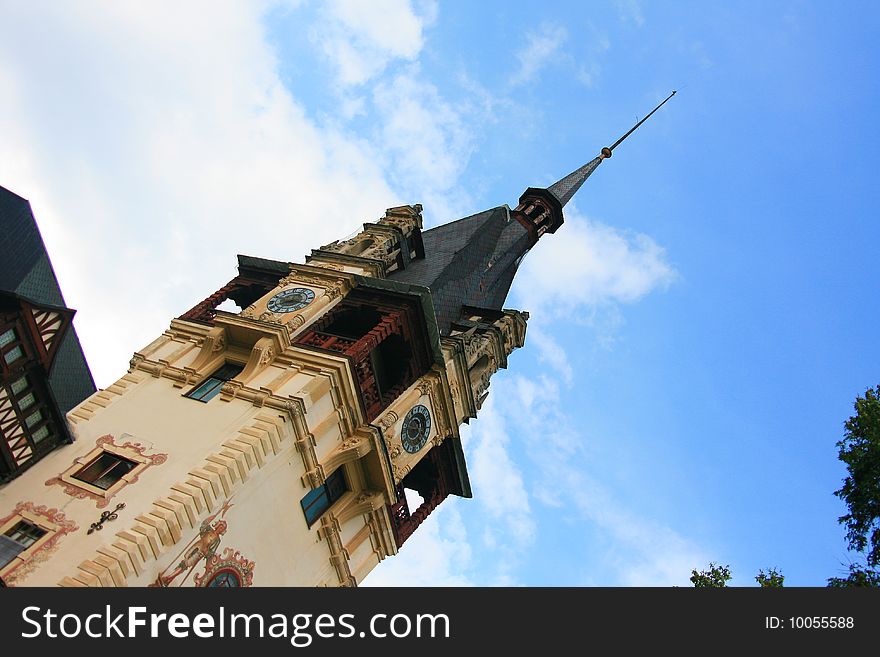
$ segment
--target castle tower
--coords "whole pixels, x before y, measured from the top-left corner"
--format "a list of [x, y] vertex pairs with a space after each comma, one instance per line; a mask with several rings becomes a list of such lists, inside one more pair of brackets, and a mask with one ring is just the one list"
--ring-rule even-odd
[[[612, 149], [604, 149], [598, 157], [547, 189], [528, 188], [514, 210], [504, 205], [422, 232], [421, 205], [394, 207], [353, 237], [312, 251], [303, 265], [239, 256], [239, 276], [175, 320], [163, 334], [132, 357], [128, 374], [75, 407], [67, 416], [76, 441], [49, 454], [20, 477], [0, 488], [0, 575], [7, 585], [144, 586], [357, 585], [382, 560], [397, 553], [423, 520], [449, 495], [472, 496], [458, 428], [478, 414], [493, 375], [525, 340], [527, 313], [502, 308], [520, 261], [545, 233], [554, 233], [563, 222], [563, 207]], [[404, 489], [416, 490], [424, 500], [418, 508], [409, 509]], [[227, 298], [239, 305], [239, 313], [218, 309]]]
[[58, 446], [72, 441], [64, 415], [96, 390], [72, 323], [75, 311], [67, 308], [28, 201], [0, 186], [0, 292], [0, 484], [17, 477]]

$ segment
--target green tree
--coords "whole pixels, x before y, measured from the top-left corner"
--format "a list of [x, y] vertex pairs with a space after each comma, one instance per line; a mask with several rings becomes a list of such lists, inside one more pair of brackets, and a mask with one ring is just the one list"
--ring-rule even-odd
[[758, 574], [755, 578], [761, 588], [783, 588], [784, 584], [784, 576], [774, 568], [770, 568], [766, 573], [763, 569], [759, 570]]
[[844, 438], [837, 443], [840, 460], [847, 466], [847, 474], [842, 487], [834, 493], [846, 503], [849, 512], [838, 519], [846, 527], [849, 550], [864, 553], [866, 565], [850, 564], [848, 577], [842, 578], [828, 578], [829, 587], [866, 586], [880, 586], [880, 523], [880, 384], [873, 390], [868, 388], [863, 397], [857, 397], [854, 404], [855, 414], [844, 423]]
[[839, 518], [839, 522], [846, 526], [849, 549], [866, 553], [867, 565], [872, 568], [880, 566], [880, 385], [874, 390], [868, 389], [863, 397], [857, 397], [854, 406], [856, 413], [846, 421], [844, 438], [837, 443], [840, 460], [846, 464], [848, 473], [841, 489], [834, 493], [847, 504], [849, 513]]
[[880, 587], [880, 573], [873, 569], [863, 567], [858, 564], [850, 564], [848, 577], [843, 578], [828, 578], [828, 587], [840, 588], [857, 587]]
[[728, 582], [732, 577], [730, 571], [729, 565], [721, 566], [711, 562], [708, 569], [704, 571], [693, 570], [690, 579], [695, 588], [717, 588], [726, 587]]

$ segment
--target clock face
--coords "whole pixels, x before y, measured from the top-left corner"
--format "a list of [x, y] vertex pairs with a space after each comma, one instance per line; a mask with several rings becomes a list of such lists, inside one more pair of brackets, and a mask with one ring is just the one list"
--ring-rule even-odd
[[401, 439], [404, 450], [410, 453], [416, 453], [424, 446], [430, 433], [431, 419], [428, 408], [423, 405], [416, 405], [407, 414], [404, 419], [401, 431]]
[[312, 290], [305, 288], [298, 287], [282, 291], [273, 296], [269, 301], [267, 306], [270, 311], [277, 313], [286, 313], [298, 310], [306, 306], [314, 300], [315, 294]]

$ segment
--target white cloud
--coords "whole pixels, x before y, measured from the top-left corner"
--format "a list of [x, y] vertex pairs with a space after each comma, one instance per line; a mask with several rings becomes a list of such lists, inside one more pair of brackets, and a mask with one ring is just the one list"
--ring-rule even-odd
[[[518, 376], [493, 382], [495, 398], [500, 401], [496, 413], [518, 428], [518, 436], [526, 441], [531, 486], [536, 489], [535, 502], [554, 508], [551, 513], [534, 512], [538, 518], [552, 517], [559, 518], [572, 514], [589, 523], [589, 531], [582, 525], [582, 532], [597, 535], [596, 545], [605, 546], [601, 554], [589, 554], [591, 561], [599, 565], [585, 584], [623, 586], [656, 586], [687, 585], [691, 569], [707, 561], [707, 553], [677, 531], [651, 518], [647, 518], [621, 504], [605, 481], [612, 477], [618, 487], [622, 481], [606, 469], [609, 465], [595, 461], [591, 442], [615, 440], [613, 436], [590, 436], [583, 431], [583, 422], [566, 415], [559, 389], [546, 377], [534, 380]], [[506, 539], [495, 537], [502, 545]], [[638, 487], [640, 482], [630, 482], [632, 486]]]
[[465, 527], [454, 499], [448, 499], [428, 517], [402, 547], [398, 554], [385, 560], [366, 577], [361, 585], [370, 587], [389, 586], [410, 586], [417, 587], [440, 586], [472, 586], [476, 584], [465, 574], [473, 563], [472, 552]]
[[422, 8], [423, 16], [417, 16], [408, 0], [334, 0], [326, 5], [322, 22], [311, 30], [311, 37], [337, 69], [339, 82], [344, 86], [363, 84], [383, 71], [393, 59], [415, 60], [424, 44], [423, 31], [437, 11], [431, 4]]
[[560, 51], [563, 44], [567, 38], [567, 32], [564, 27], [544, 22], [536, 32], [531, 32], [526, 35], [526, 44], [524, 49], [515, 54], [519, 62], [519, 68], [513, 75], [510, 81], [512, 85], [519, 85], [531, 81], [544, 66], [551, 62]]
[[589, 315], [593, 307], [609, 303], [633, 302], [655, 289], [665, 287], [675, 279], [675, 272], [666, 260], [664, 249], [648, 236], [643, 234], [630, 234], [600, 223], [582, 218], [573, 207], [566, 209], [567, 219], [559, 235], [545, 237], [539, 248], [533, 249], [525, 259], [515, 288], [522, 306], [539, 317], [554, 313]]
[[538, 360], [546, 364], [561, 377], [566, 384], [571, 385], [574, 379], [574, 372], [570, 363], [569, 358], [564, 349], [553, 336], [540, 328], [540, 324], [532, 325], [529, 329], [528, 334], [530, 346], [536, 347], [538, 352]]
[[[373, 143], [315, 125], [282, 85], [274, 52], [263, 35], [262, 5], [230, 2], [221, 4], [111, 4], [89, 13], [87, 5], [16, 4], [6, 8], [0, 28], [0, 135], [0, 183], [31, 200], [69, 306], [79, 309], [75, 322], [98, 385], [106, 386], [125, 371], [130, 356], [167, 328], [168, 321], [233, 277], [236, 252], [298, 262], [315, 245], [336, 239], [400, 201], [383, 175], [383, 165], [396, 172], [393, 185], [445, 221], [472, 209], [466, 196], [453, 193], [475, 145], [476, 122], [468, 109], [447, 101], [436, 87], [420, 78], [418, 64], [409, 64], [387, 81], [377, 77], [392, 61], [417, 59], [434, 5], [423, 7], [419, 19], [408, 3], [376, 11], [374, 3], [337, 2], [328, 8], [336, 32], [323, 37], [345, 41], [352, 50], [335, 55], [342, 80], [349, 85], [375, 80], [375, 88], [352, 90], [345, 116], [355, 116], [372, 102], [383, 122]], [[476, 500], [446, 500], [402, 549], [368, 578], [367, 584], [459, 585], [512, 582], [539, 530], [534, 505], [560, 502], [569, 489], [529, 488], [530, 474], [512, 436], [539, 438], [561, 462], [582, 465], [583, 454], [566, 434], [571, 424], [560, 408], [544, 402], [560, 395], [553, 382], [496, 379], [478, 422], [465, 434]], [[600, 304], [634, 301], [674, 277], [661, 248], [646, 235], [632, 236], [569, 213], [564, 238], [548, 237], [525, 261], [518, 292], [535, 319], [545, 312], [591, 313]], [[633, 558], [614, 566], [622, 582], [657, 582], [675, 570], [672, 553], [692, 554], [692, 546], [673, 532], [631, 516], [605, 496], [606, 507], [577, 507]], [[545, 25], [529, 43], [533, 57], [521, 60], [520, 76], [535, 76], [565, 38], [564, 30]], [[570, 383], [574, 375], [552, 333], [536, 331], [531, 334], [546, 364]], [[481, 573], [471, 542], [507, 555], [493, 572]], [[470, 537], [458, 511], [464, 504], [479, 505], [488, 522]], [[501, 403], [509, 397], [533, 412], [528, 417]], [[602, 487], [583, 478], [579, 490]], [[651, 536], [663, 549], [651, 555]], [[688, 556], [688, 568], [706, 561]], [[575, 486], [570, 471], [558, 475]]]
[[642, 27], [645, 23], [644, 15], [640, 4], [638, 0], [616, 0], [616, 3], [620, 20], [625, 23], [631, 23], [638, 27]]
[[380, 138], [376, 140], [378, 149], [389, 159], [389, 170], [393, 171], [393, 181], [402, 193], [418, 197], [414, 202], [421, 202], [425, 207], [426, 213], [440, 218], [442, 222], [457, 218], [472, 209], [467, 194], [457, 190], [455, 194], [449, 193], [459, 181], [473, 151], [475, 138], [473, 128], [466, 125], [462, 108], [454, 106], [443, 98], [435, 86], [420, 79], [418, 69], [415, 67], [375, 86], [373, 100], [382, 125]]
[[472, 430], [468, 453], [469, 470], [475, 497], [490, 517], [502, 523], [506, 534], [512, 538], [517, 549], [534, 540], [535, 526], [522, 474], [509, 453], [510, 433], [504, 415], [496, 409], [496, 396], [491, 394], [479, 413], [479, 421]]
[[274, 53], [263, 36], [261, 4], [228, 2], [209, 11], [197, 4], [111, 4], [91, 13], [85, 5], [14, 4], [6, 8], [0, 31], [0, 79], [4, 84], [4, 102], [0, 104], [0, 131], [5, 136], [0, 168], [1, 183], [31, 200], [68, 304], [79, 309], [75, 323], [98, 385], [105, 386], [124, 373], [131, 354], [164, 330], [168, 322], [234, 276], [236, 252], [298, 262], [316, 244], [331, 241], [398, 202], [386, 183], [368, 145], [315, 127], [279, 81]]

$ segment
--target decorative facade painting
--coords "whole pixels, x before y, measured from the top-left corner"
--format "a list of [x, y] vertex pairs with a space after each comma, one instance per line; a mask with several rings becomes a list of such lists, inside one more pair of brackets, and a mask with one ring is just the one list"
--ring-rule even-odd
[[231, 548], [225, 548], [221, 557], [217, 554], [223, 535], [227, 532], [228, 524], [223, 518], [232, 505], [228, 499], [219, 511], [207, 517], [200, 525], [198, 535], [189, 542], [166, 569], [161, 572], [151, 586], [158, 587], [182, 586], [197, 567], [204, 561], [205, 570], [194, 577], [194, 586], [211, 587], [241, 587], [250, 586], [253, 578], [254, 562], [243, 558], [238, 551]]
[[5, 585], [12, 586], [21, 581], [56, 550], [58, 543], [63, 536], [79, 529], [78, 525], [73, 521], [66, 518], [65, 514], [54, 508], [48, 508], [44, 505], [37, 506], [32, 502], [19, 502], [12, 513], [0, 519], [0, 529], [19, 519], [25, 519], [40, 527], [45, 531], [44, 538], [36, 543], [30, 549], [25, 552], [26, 559], [13, 561], [3, 569], [2, 578]]
[[196, 587], [248, 587], [252, 585], [255, 562], [242, 557], [240, 552], [227, 546], [224, 550], [222, 557], [215, 554], [208, 559], [205, 571], [200, 575], [195, 575], [194, 580]]

